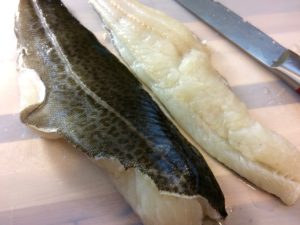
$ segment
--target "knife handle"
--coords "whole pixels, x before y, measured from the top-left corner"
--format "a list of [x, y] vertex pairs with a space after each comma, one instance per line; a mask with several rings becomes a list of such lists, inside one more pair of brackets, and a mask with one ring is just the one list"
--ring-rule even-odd
[[272, 67], [272, 70], [282, 79], [290, 86], [299, 94], [300, 94], [300, 56], [290, 50], [286, 50], [282, 55], [279, 59], [279, 60], [274, 63]]

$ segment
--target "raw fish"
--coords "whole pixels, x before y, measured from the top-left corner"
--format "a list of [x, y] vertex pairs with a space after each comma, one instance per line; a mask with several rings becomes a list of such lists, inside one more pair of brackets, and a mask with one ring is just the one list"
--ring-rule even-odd
[[94, 35], [84, 28], [68, 11], [59, 0], [20, 0], [15, 29], [18, 40], [20, 73], [22, 74], [21, 84], [21, 95], [25, 108], [21, 113], [21, 120], [30, 127], [49, 137], [63, 137], [73, 145], [98, 163], [110, 173], [117, 187], [142, 219], [145, 225], [175, 225], [200, 224], [205, 216], [215, 219], [219, 219], [226, 216], [225, 204], [222, 192], [215, 178], [201, 155], [179, 132], [175, 126], [169, 121], [139, 82], [123, 64], [103, 46], [98, 42]]
[[277, 196], [285, 203], [289, 205], [294, 203], [300, 196], [300, 152], [285, 139], [263, 126], [251, 118], [244, 104], [233, 94], [224, 78], [212, 67], [208, 50], [191, 32], [180, 23], [158, 11], [144, 5], [135, 0], [90, 0], [112, 37], [114, 43], [122, 58], [130, 69], [159, 100], [176, 123], [181, 128], [195, 141], [206, 150], [209, 154], [259, 187]]

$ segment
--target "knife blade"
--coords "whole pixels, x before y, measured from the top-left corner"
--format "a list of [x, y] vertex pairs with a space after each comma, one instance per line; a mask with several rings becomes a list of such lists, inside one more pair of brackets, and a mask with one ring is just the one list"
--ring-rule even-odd
[[276, 74], [295, 90], [300, 94], [300, 56], [290, 50], [285, 48], [266, 34], [220, 3], [213, 0], [175, 0], [180, 4], [207, 24], [219, 33], [251, 56]]

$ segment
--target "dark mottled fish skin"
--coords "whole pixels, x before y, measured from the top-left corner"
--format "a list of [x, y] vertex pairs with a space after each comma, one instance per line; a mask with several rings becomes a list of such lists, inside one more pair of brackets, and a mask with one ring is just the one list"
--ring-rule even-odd
[[23, 112], [20, 117], [24, 123], [45, 129], [54, 128], [70, 142], [82, 150], [90, 157], [105, 157], [118, 159], [125, 168], [138, 168], [141, 172], [150, 176], [160, 190], [191, 196], [200, 195], [208, 199], [211, 205], [224, 217], [226, 216], [224, 197], [218, 183], [201, 155], [187, 141], [164, 115], [156, 104], [124, 65], [102, 45], [97, 40], [94, 35], [84, 28], [67, 10], [59, 0], [21, 0], [19, 6], [19, 13], [15, 27], [18, 43], [25, 66], [36, 70], [46, 87], [46, 97], [43, 103]]

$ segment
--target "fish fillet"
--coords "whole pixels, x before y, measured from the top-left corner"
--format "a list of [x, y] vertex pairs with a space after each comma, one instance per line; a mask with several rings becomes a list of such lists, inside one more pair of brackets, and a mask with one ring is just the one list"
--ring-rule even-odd
[[232, 92], [224, 79], [211, 65], [209, 53], [205, 46], [197, 40], [191, 32], [178, 22], [158, 11], [143, 5], [135, 0], [90, 0], [111, 35], [115, 45], [125, 63], [159, 100], [179, 126], [211, 155], [227, 166], [259, 187], [277, 196], [285, 203], [289, 205], [294, 203], [299, 198], [300, 190], [300, 152], [285, 139], [261, 125], [250, 117], [246, 107]]
[[201, 224], [204, 217], [218, 219], [226, 216], [224, 196], [215, 178], [201, 155], [180, 133], [177, 129], [161, 111], [157, 105], [143, 88], [141, 84], [121, 62], [96, 40], [97, 39], [72, 16], [59, 0], [20, 0], [15, 29], [18, 40], [20, 70], [22, 75], [20, 83], [22, 98], [25, 108], [21, 113], [21, 120], [30, 127], [48, 136], [64, 138], [108, 171], [120, 191], [143, 220], [145, 225], [186, 225]]

